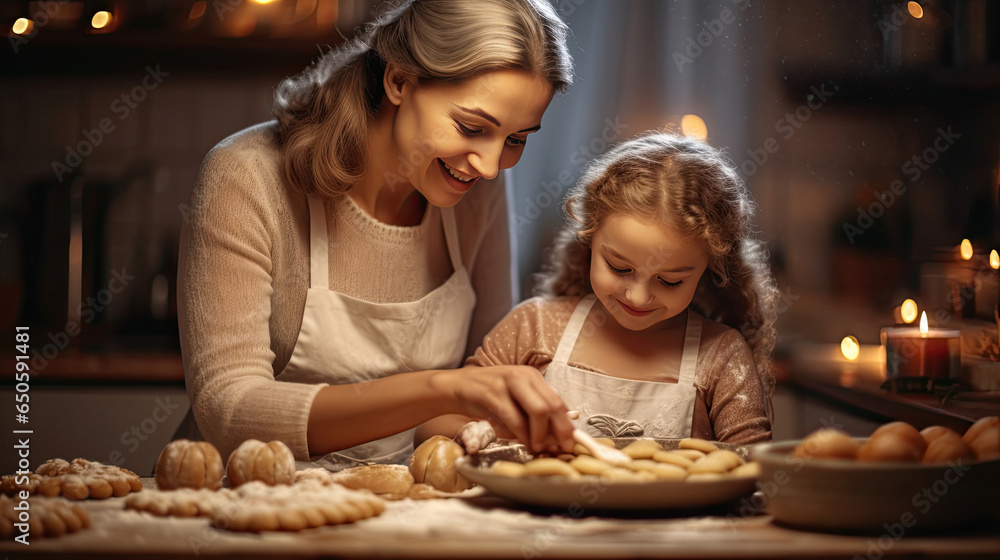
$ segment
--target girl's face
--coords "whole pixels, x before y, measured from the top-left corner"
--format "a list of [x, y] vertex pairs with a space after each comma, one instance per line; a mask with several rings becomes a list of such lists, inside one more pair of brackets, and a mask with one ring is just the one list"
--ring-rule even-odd
[[608, 216], [594, 233], [592, 239], [591, 282], [594, 293], [618, 323], [626, 329], [636, 331], [648, 329], [683, 312], [691, 302], [698, 284], [710, 261], [707, 244], [700, 240], [684, 236], [675, 228], [617, 213]]
[[[479, 178], [492, 179], [503, 169], [512, 167], [520, 158], [529, 134], [540, 129], [541, 119], [553, 96], [553, 86], [543, 77], [522, 70], [496, 70], [459, 82], [425, 81], [418, 84], [413, 78], [398, 82], [398, 92], [388, 94], [388, 99], [398, 107], [393, 123], [392, 140], [397, 153], [389, 171], [406, 180], [432, 204], [441, 207], [452, 207], [472, 188]], [[387, 183], [392, 186], [391, 176], [387, 176]]]

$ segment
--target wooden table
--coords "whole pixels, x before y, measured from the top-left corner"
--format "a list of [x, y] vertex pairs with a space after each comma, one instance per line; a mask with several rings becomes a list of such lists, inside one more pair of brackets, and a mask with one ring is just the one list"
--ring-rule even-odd
[[[83, 502], [93, 521], [89, 530], [55, 539], [36, 539], [28, 546], [8, 542], [0, 544], [0, 556], [18, 559], [22, 555], [80, 559], [117, 557], [170, 558], [205, 557], [244, 558], [312, 557], [351, 558], [483, 558], [502, 559], [563, 558], [781, 558], [809, 559], [900, 558], [996, 558], [1000, 550], [1000, 527], [989, 527], [957, 534], [928, 536], [906, 535], [898, 539], [887, 534], [860, 536], [815, 533], [776, 526], [768, 515], [739, 516], [739, 502], [720, 509], [679, 515], [574, 518], [564, 511], [529, 511], [475, 488], [455, 499], [389, 502], [383, 515], [353, 524], [312, 529], [298, 533], [245, 534], [212, 529], [205, 519], [160, 518], [123, 509], [123, 499]], [[154, 487], [152, 479], [143, 479], [146, 487]]]

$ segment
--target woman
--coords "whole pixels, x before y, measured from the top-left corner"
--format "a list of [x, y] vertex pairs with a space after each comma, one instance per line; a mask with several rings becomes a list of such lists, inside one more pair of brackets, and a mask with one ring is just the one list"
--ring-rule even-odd
[[281, 84], [276, 92], [276, 120], [239, 132], [216, 145], [203, 162], [181, 239], [179, 280], [181, 339], [188, 393], [199, 428], [225, 455], [247, 438], [285, 441], [299, 460], [314, 459], [334, 469], [362, 462], [403, 462], [412, 451], [413, 427], [440, 414], [459, 413], [492, 420], [508, 437], [516, 437], [536, 448], [554, 444], [570, 450], [572, 429], [563, 403], [532, 367], [453, 369], [511, 307], [511, 266], [504, 187], [494, 178], [519, 160], [529, 133], [535, 132], [555, 91], [563, 91], [571, 81], [571, 62], [565, 46], [565, 26], [544, 0], [418, 0], [403, 4], [374, 23], [345, 47], [327, 53], [313, 67]]

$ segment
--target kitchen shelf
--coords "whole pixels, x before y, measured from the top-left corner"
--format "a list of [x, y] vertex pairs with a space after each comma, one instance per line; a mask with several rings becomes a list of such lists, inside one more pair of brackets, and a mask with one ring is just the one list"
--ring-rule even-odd
[[20, 45], [17, 53], [8, 47], [0, 56], [0, 67], [4, 68], [4, 77], [27, 76], [83, 76], [110, 75], [133, 72], [147, 65], [160, 65], [172, 72], [216, 75], [220, 73], [231, 74], [250, 72], [254, 75], [298, 73], [321, 52], [344, 41], [338, 36], [308, 38], [276, 37], [252, 37], [233, 38], [188, 34], [166, 36], [162, 33], [148, 33], [137, 30], [103, 35], [63, 34], [41, 34]]
[[987, 66], [952, 69], [914, 69], [896, 70], [882, 69], [866, 74], [860, 74], [840, 68], [802, 70], [785, 72], [779, 79], [786, 87], [787, 94], [798, 101], [824, 84], [837, 87], [836, 94], [829, 98], [836, 104], [861, 104], [870, 105], [917, 102], [921, 103], [946, 104], [958, 101], [995, 101], [1000, 90], [1000, 64]]
[[[147, 353], [131, 352], [84, 352], [68, 347], [36, 371], [33, 364], [31, 386], [74, 384], [139, 384], [143, 385], [155, 384], [184, 385], [184, 373], [180, 352], [151, 352]], [[16, 358], [12, 353], [0, 354], [0, 364], [12, 365]], [[3, 377], [3, 385], [13, 385], [15, 380], [13, 375]]]

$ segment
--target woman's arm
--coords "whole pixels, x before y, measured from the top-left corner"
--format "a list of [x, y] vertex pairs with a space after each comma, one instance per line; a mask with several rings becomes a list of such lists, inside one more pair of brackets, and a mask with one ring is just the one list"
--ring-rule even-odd
[[[534, 298], [520, 304], [509, 313], [487, 334], [482, 343], [466, 361], [466, 371], [472, 367], [487, 368], [504, 365], [531, 366], [533, 370], [546, 366], [552, 355], [546, 351], [542, 339], [547, 336], [539, 326], [539, 318], [545, 314], [545, 306], [539, 298]], [[443, 435], [454, 438], [462, 427], [478, 418], [465, 415], [444, 415], [432, 419], [419, 426], [414, 438], [415, 444], [419, 444], [433, 435]], [[501, 426], [493, 424], [500, 437], [510, 438], [515, 436]]]
[[364, 383], [323, 387], [316, 396], [309, 414], [309, 448], [311, 454], [319, 454], [346, 448], [403, 431], [437, 416], [455, 414], [490, 420], [492, 424], [505, 426], [514, 437], [528, 445], [532, 450], [539, 451], [555, 444], [567, 451], [573, 449], [572, 424], [566, 416], [566, 407], [554, 390], [547, 385], [539, 372], [530, 366], [501, 365], [489, 367], [469, 367], [453, 370], [435, 370], [407, 373]]
[[259, 129], [239, 133], [208, 153], [200, 170], [189, 205], [184, 208], [178, 272], [178, 302], [180, 338], [188, 394], [201, 432], [226, 455], [247, 438], [285, 441], [299, 458], [307, 457], [306, 427], [309, 405], [321, 386], [275, 382], [271, 342], [273, 245], [280, 241], [276, 237], [276, 187], [268, 182], [276, 166], [259, 140], [264, 132]]

